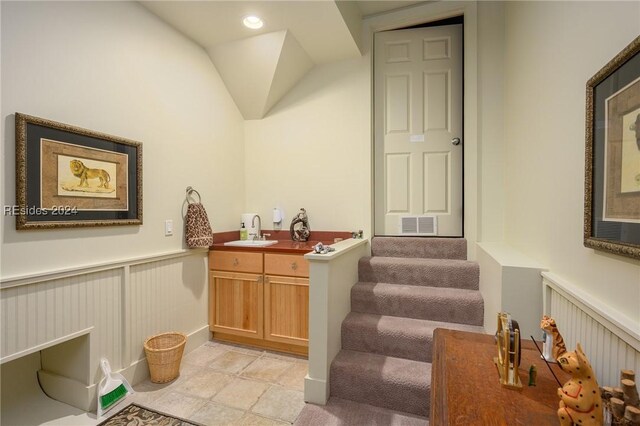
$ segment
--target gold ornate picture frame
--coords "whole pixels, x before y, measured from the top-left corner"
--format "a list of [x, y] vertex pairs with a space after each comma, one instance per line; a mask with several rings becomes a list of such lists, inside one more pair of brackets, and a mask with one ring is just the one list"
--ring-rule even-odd
[[142, 225], [142, 143], [16, 112], [16, 204], [10, 213], [16, 216], [16, 226], [17, 230], [120, 225]]
[[592, 77], [586, 84], [586, 126], [584, 246], [640, 260], [640, 38], [639, 36]]

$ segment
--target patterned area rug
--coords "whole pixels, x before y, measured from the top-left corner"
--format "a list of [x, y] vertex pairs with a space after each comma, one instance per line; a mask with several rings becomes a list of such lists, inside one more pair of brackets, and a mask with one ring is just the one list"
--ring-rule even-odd
[[198, 423], [182, 419], [149, 409], [132, 403], [98, 425], [99, 426], [152, 426], [156, 425], [160, 426], [204, 426]]

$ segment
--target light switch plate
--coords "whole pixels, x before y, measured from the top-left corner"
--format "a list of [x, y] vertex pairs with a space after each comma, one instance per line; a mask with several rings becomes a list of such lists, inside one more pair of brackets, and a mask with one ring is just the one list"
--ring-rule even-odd
[[165, 223], [165, 236], [169, 236], [173, 235], [173, 221], [171, 220], [166, 220]]

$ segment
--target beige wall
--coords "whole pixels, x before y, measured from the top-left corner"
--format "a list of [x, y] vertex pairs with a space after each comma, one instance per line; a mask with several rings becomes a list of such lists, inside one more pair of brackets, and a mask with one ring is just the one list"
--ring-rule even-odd
[[[467, 102], [465, 113], [465, 234], [472, 242], [477, 240], [478, 229], [492, 240], [502, 239], [503, 186], [496, 188], [503, 178], [500, 158], [493, 156], [502, 152], [502, 94], [494, 96], [502, 81], [503, 7], [501, 3], [440, 2], [373, 17], [363, 22], [363, 58], [315, 68], [282, 99], [264, 119], [245, 122], [246, 172], [246, 208], [268, 218], [273, 207], [285, 208], [285, 228], [300, 207], [307, 208], [312, 230], [347, 230], [364, 229], [369, 235], [372, 228], [371, 159], [372, 154], [371, 117], [372, 112], [371, 61], [371, 32], [462, 14], [466, 15], [465, 85]], [[479, 204], [483, 205], [483, 222], [479, 223]], [[482, 117], [478, 113], [478, 104], [486, 111]], [[481, 191], [482, 180], [489, 188]], [[484, 59], [477, 59], [481, 51]]]
[[504, 237], [504, 153], [505, 149], [504, 132], [504, 55], [505, 41], [504, 2], [483, 1], [478, 4], [478, 71], [480, 82], [478, 98], [479, 145], [478, 156], [479, 171], [478, 176], [478, 241], [501, 241]]
[[[438, 2], [364, 20], [363, 57], [314, 68], [261, 120], [244, 122], [205, 52], [134, 3], [2, 3], [2, 26], [2, 203], [11, 205], [15, 199], [14, 187], [13, 112], [19, 111], [144, 142], [145, 223], [142, 227], [16, 232], [13, 218], [2, 219], [2, 277], [183, 248], [181, 210], [185, 186], [192, 185], [201, 192], [215, 231], [237, 229], [242, 211], [255, 211], [263, 217], [263, 228], [271, 228], [271, 208], [283, 208], [285, 229], [300, 206], [308, 209], [312, 230], [371, 230], [371, 76], [368, 32], [373, 28], [393, 27], [409, 20], [421, 21], [449, 16], [457, 10], [466, 14], [465, 31], [476, 35], [468, 40], [465, 65], [473, 77], [466, 83], [465, 127], [477, 130], [465, 134], [466, 235], [472, 241], [504, 241], [634, 320], [640, 322], [640, 263], [583, 248], [582, 241], [584, 153], [584, 82], [640, 32], [640, 5], [636, 2]], [[175, 236], [163, 236], [164, 219], [174, 219]]]
[[505, 131], [506, 141], [506, 231], [506, 241], [526, 255], [545, 265], [551, 271], [630, 319], [632, 323], [640, 324], [640, 262], [584, 248], [582, 241], [583, 228], [585, 84], [587, 80], [640, 33], [640, 2], [509, 2], [506, 6], [506, 44], [505, 63], [506, 85]]
[[245, 200], [247, 211], [256, 212], [263, 218], [263, 228], [272, 229], [271, 209], [279, 206], [285, 213], [283, 228], [287, 229], [294, 215], [302, 207], [307, 209], [312, 230], [351, 230], [366, 229], [370, 220], [370, 94], [368, 62], [363, 58], [316, 67], [276, 105], [264, 119], [245, 121], [245, 169], [246, 183]]
[[[16, 232], [14, 217], [2, 217], [2, 277], [184, 249], [182, 211], [185, 189], [190, 184], [200, 192], [215, 230], [234, 229], [244, 203], [243, 120], [205, 51], [169, 27], [136, 3], [114, 2], [2, 2], [2, 141], [2, 205], [15, 204], [14, 115], [16, 111], [143, 142], [144, 225], [139, 226]], [[167, 218], [174, 221], [174, 236], [164, 237], [164, 222]]]

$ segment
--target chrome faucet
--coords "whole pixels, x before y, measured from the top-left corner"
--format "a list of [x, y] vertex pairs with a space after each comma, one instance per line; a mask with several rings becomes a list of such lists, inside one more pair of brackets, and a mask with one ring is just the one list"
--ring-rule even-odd
[[260, 240], [261, 238], [261, 219], [259, 215], [254, 215], [252, 219], [252, 228], [255, 228], [255, 220], [257, 217], [258, 221], [257, 233], [258, 234], [254, 235], [254, 240]]

